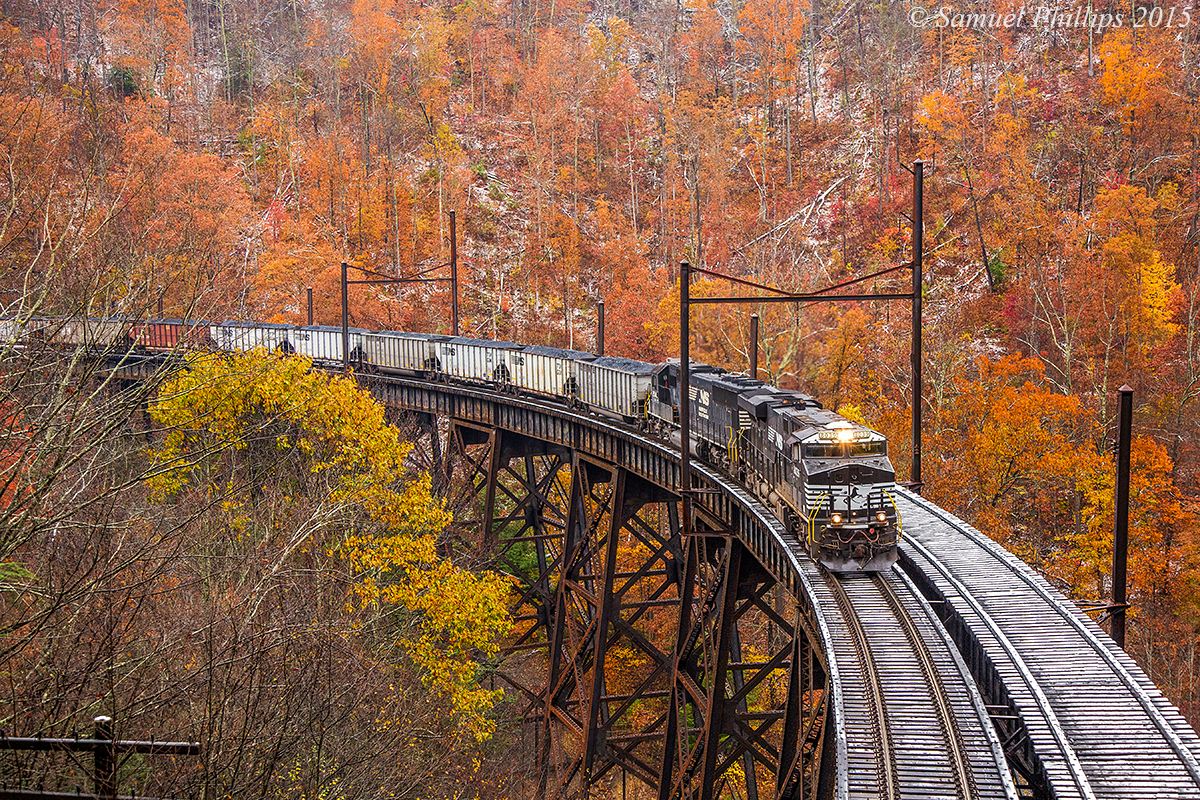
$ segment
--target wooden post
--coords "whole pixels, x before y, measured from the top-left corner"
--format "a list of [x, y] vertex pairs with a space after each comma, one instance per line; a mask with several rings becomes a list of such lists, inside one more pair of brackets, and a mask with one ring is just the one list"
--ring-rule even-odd
[[1128, 528], [1132, 409], [1133, 388], [1123, 385], [1120, 389], [1115, 506], [1115, 521], [1112, 584], [1111, 635], [1114, 641], [1124, 650], [1126, 619]]

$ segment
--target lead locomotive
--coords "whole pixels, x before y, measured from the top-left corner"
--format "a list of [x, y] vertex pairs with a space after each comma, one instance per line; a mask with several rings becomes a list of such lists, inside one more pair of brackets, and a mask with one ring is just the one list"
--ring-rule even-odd
[[[886, 437], [825, 408], [814, 398], [703, 364], [692, 363], [689, 375], [691, 449], [697, 457], [727, 472], [770, 505], [816, 560], [833, 571], [880, 571], [896, 562], [899, 517], [894, 498], [894, 470], [888, 458]], [[671, 429], [678, 443], [679, 365], [677, 358], [655, 368], [648, 412], [652, 427], [661, 433]]]

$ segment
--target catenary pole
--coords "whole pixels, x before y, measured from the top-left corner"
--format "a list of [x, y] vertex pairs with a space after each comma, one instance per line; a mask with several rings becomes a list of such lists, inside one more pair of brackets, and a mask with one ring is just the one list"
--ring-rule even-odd
[[913, 241], [914, 251], [912, 273], [912, 368], [913, 398], [911, 430], [912, 444], [912, 459], [910, 479], [915, 491], [920, 492], [922, 485], [921, 460], [922, 456], [922, 443], [921, 439], [923, 390], [922, 365], [922, 305], [923, 267], [923, 161], [914, 161], [913, 170], [914, 189], [913, 198]]
[[749, 377], [752, 379], [758, 379], [758, 352], [759, 330], [759, 317], [757, 313], [752, 313], [750, 317], [749, 369]]
[[1113, 640], [1124, 650], [1125, 642], [1127, 587], [1127, 569], [1129, 494], [1133, 389], [1126, 384], [1120, 388], [1117, 454], [1117, 475], [1115, 505], [1114, 549], [1113, 556], [1111, 630]]
[[349, 265], [344, 260], [341, 264], [341, 289], [342, 311], [342, 333], [343, 355], [343, 370], [346, 375], [350, 374], [350, 357], [348, 343], [349, 336], [348, 329], [348, 271]]
[[680, 432], [681, 438], [680, 449], [681, 453], [680, 486], [682, 501], [682, 531], [685, 537], [691, 533], [691, 496], [690, 453], [689, 362], [689, 324], [690, 264], [686, 260], [680, 262], [680, 338], [679, 395]]
[[451, 259], [450, 257], [452, 292], [452, 333], [455, 337], [460, 335], [459, 322], [459, 297], [458, 274], [457, 245], [456, 218], [456, 210], [450, 210], [450, 217]]
[[597, 356], [605, 356], [605, 301], [602, 299], [597, 302], [597, 321], [598, 325], [597, 342]]

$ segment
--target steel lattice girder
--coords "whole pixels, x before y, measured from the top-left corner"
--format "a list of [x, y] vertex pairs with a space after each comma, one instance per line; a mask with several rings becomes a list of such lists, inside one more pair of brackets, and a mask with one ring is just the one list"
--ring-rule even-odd
[[[698, 531], [690, 538], [686, 582], [691, 585], [689, 612], [680, 614], [679, 631], [685, 645], [676, 652], [676, 672], [673, 684], [659, 797], [715, 797], [736, 785], [737, 793], [748, 798], [789, 796], [806, 797], [816, 794], [824, 707], [823, 676], [803, 624], [794, 624], [765, 600], [777, 584], [735, 538], [712, 531]], [[782, 709], [760, 694], [771, 693], [783, 683]], [[756, 660], [745, 660], [748, 652], [763, 652]], [[733, 768], [741, 762], [740, 774]]]
[[[510, 608], [518, 627], [505, 653], [511, 659], [537, 652], [548, 658], [542, 687], [501, 670], [499, 677], [523, 696], [520, 717], [538, 726], [539, 796], [586, 795], [588, 787], [616, 768], [659, 790], [662, 796], [715, 796], [733, 778], [747, 797], [810, 796], [816, 783], [824, 709], [823, 678], [795, 606], [774, 590], [777, 584], [735, 539], [713, 531], [682, 539], [677, 497], [616, 466], [513, 432], [455, 422], [450, 436], [481, 510], [482, 542], [495, 567], [516, 577], [522, 590]], [[666, 758], [673, 695], [686, 721], [671, 758]], [[661, 632], [680, 623], [682, 593], [690, 597], [682, 649]]]

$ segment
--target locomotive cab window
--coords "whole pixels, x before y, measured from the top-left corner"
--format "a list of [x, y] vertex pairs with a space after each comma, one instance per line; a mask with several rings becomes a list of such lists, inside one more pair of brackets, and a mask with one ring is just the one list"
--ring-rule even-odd
[[814, 459], [823, 459], [846, 458], [866, 456], [883, 456], [887, 455], [886, 442], [880, 441], [872, 442], [864, 441], [862, 442], [828, 442], [812, 443], [803, 445], [803, 453], [805, 458]]

